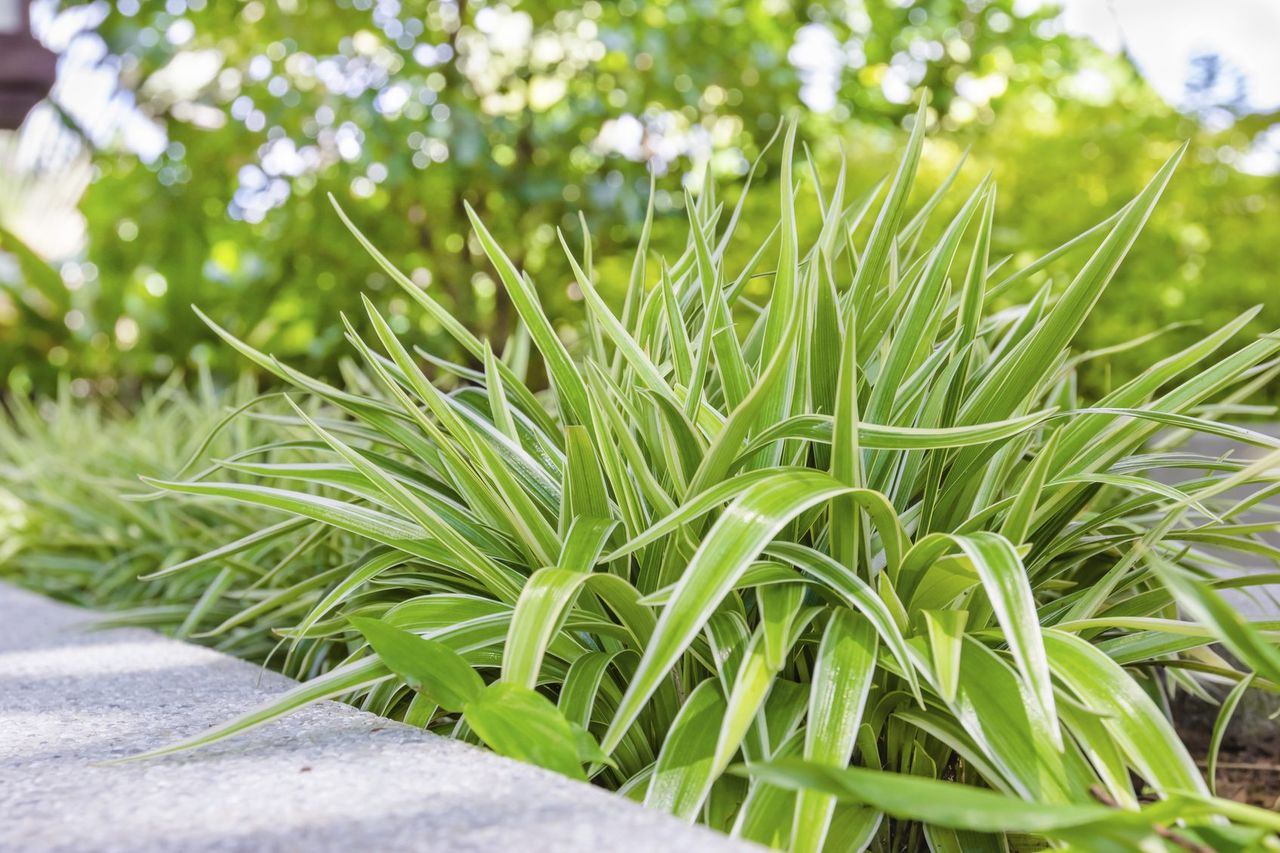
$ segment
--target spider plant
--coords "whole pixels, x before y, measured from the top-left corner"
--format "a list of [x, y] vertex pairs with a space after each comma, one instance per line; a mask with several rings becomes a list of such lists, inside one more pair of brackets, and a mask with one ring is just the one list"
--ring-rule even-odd
[[[32, 398], [17, 388], [8, 398], [7, 412], [0, 411], [0, 576], [69, 602], [111, 611], [99, 624], [146, 625], [183, 638], [200, 640], [237, 656], [265, 660], [274, 646], [271, 629], [284, 614], [271, 606], [272, 624], [259, 625], [245, 607], [270, 598], [273, 586], [296, 576], [324, 578], [324, 571], [341, 564], [347, 543], [335, 535], [299, 543], [263, 536], [261, 513], [250, 507], [186, 500], [140, 500], [137, 475], [185, 472], [210, 452], [225, 458], [282, 438], [248, 374], [232, 388], [219, 391], [206, 373], [200, 375], [193, 392], [184, 388], [184, 377], [177, 374], [131, 409], [108, 398], [78, 399], [65, 381], [52, 399]], [[245, 546], [229, 550], [220, 546], [249, 536]], [[254, 407], [253, 418], [232, 417], [246, 407]], [[204, 438], [218, 420], [227, 426]], [[286, 522], [284, 531], [300, 529], [296, 522]]]
[[[368, 301], [369, 335], [346, 329], [361, 366], [342, 388], [310, 378], [209, 324], [247, 359], [293, 386], [300, 401], [289, 422], [308, 439], [220, 463], [228, 478], [150, 480], [163, 489], [276, 511], [302, 527], [273, 535], [293, 540], [333, 529], [366, 542], [369, 550], [319, 585], [276, 594], [286, 642], [328, 646], [333, 667], [265, 707], [162, 752], [205, 744], [327, 697], [344, 696], [415, 725], [473, 741], [598, 784], [657, 809], [774, 847], [796, 850], [992, 849], [1274, 846], [1275, 814], [1217, 799], [1168, 719], [1169, 696], [1242, 684], [1280, 691], [1277, 625], [1245, 622], [1224, 600], [1221, 590], [1276, 579], [1221, 574], [1233, 555], [1274, 554], [1258, 537], [1270, 524], [1243, 521], [1279, 489], [1280, 443], [1229, 419], [1280, 370], [1280, 336], [1238, 341], [1252, 311], [1094, 400], [1079, 397], [1071, 341], [1134, 242], [1183, 154], [1176, 150], [1141, 193], [1107, 220], [1018, 271], [990, 254], [997, 188], [986, 178], [951, 203], [948, 187], [914, 205], [911, 191], [925, 139], [922, 111], [895, 174], [867, 197], [847, 199], [844, 170], [825, 182], [793, 172], [794, 126], [784, 134], [779, 222], [742, 267], [729, 267], [743, 201], [724, 205], [712, 186], [686, 203], [687, 223], [655, 222], [651, 204], [620, 307], [603, 299], [585, 227], [581, 247], [561, 238], [588, 313], [584, 333], [571, 351], [541, 306], [536, 287], [472, 214], [473, 229], [521, 322], [499, 354], [403, 275], [340, 213], [374, 260], [471, 358], [460, 365], [414, 350]], [[1266, 449], [1260, 462], [1179, 451], [1177, 440], [1197, 431]], [[653, 227], [685, 227], [685, 251], [667, 263], [649, 255]], [[1055, 262], [1075, 267], [1066, 285], [1043, 284], [1021, 305], [996, 310]], [[797, 207], [821, 218], [816, 239], [800, 244]]]

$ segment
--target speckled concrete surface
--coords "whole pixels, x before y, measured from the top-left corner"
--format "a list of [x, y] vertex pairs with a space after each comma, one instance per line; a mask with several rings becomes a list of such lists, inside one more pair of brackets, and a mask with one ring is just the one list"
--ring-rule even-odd
[[738, 851], [756, 849], [646, 810], [596, 789], [331, 702], [319, 703], [287, 718], [200, 751], [111, 767], [94, 763], [171, 743], [262, 703], [292, 682], [215, 652], [134, 629], [85, 633], [81, 627], [90, 614], [0, 583], [0, 851], [309, 850]]

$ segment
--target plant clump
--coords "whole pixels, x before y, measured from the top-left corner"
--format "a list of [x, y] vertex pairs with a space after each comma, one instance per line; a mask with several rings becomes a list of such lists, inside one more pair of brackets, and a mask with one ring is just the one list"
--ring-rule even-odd
[[[1169, 696], [1244, 686], [1280, 691], [1275, 627], [1245, 622], [1221, 593], [1256, 581], [1214, 571], [1227, 556], [1261, 552], [1257, 517], [1279, 485], [1280, 443], [1230, 420], [1279, 371], [1280, 335], [1235, 342], [1253, 310], [1094, 400], [1080, 397], [1071, 342], [1141, 230], [1182, 155], [1176, 151], [1140, 194], [1108, 220], [1017, 272], [990, 254], [997, 189], [985, 178], [952, 205], [947, 187], [913, 207], [910, 194], [925, 138], [922, 112], [895, 174], [867, 197], [846, 199], [845, 178], [800, 180], [793, 170], [794, 127], [785, 136], [778, 223], [739, 269], [728, 264], [745, 192], [731, 208], [710, 185], [688, 204], [684, 254], [664, 262], [650, 256], [651, 207], [625, 288], [598, 280], [587, 233], [579, 251], [562, 238], [588, 315], [572, 351], [542, 308], [537, 290], [472, 213], [473, 229], [520, 321], [500, 355], [395, 268], [351, 226], [377, 263], [471, 358], [461, 365], [415, 351], [366, 299], [373, 335], [346, 334], [357, 359], [341, 388], [311, 378], [213, 327], [249, 360], [293, 386], [300, 404], [272, 419], [283, 435], [215, 462], [197, 476], [149, 481], [158, 488], [282, 513], [285, 521], [163, 569], [165, 577], [221, 566], [255, 625], [271, 625], [308, 681], [272, 704], [171, 749], [196, 747], [330, 696], [542, 765], [737, 836], [787, 850], [1036, 849], [1046, 842], [1095, 850], [1150, 845], [1234, 850], [1265, 843], [1280, 823], [1272, 813], [1216, 798], [1167, 716]], [[1209, 457], [1178, 448], [1178, 439], [1199, 431], [1263, 449], [1262, 457]], [[1025, 291], [1046, 265], [1077, 257], [1065, 287], [1042, 286], [1013, 309], [994, 306]], [[268, 548], [307, 555], [274, 572], [252, 567], [255, 552]], [[801, 245], [796, 206], [817, 209], [821, 233]], [[626, 289], [620, 307], [600, 295]]]

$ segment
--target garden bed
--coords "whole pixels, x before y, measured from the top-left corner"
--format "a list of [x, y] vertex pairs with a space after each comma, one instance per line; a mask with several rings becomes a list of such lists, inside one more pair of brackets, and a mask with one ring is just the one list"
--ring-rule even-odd
[[[1280, 809], [1280, 727], [1268, 715], [1274, 708], [1274, 701], [1259, 692], [1245, 695], [1231, 726], [1227, 728], [1217, 760], [1216, 791], [1219, 796], [1274, 810]], [[1210, 740], [1218, 709], [1194, 698], [1185, 698], [1175, 709], [1179, 732], [1199, 765], [1206, 769]]]

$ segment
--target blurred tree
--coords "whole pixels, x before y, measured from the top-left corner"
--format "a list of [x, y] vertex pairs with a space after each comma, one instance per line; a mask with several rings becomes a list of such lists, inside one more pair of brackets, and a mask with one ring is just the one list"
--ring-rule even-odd
[[[679, 216], [685, 187], [697, 193], [706, 166], [722, 182], [741, 177], [785, 114], [799, 109], [819, 163], [830, 165], [846, 147], [856, 184], [869, 188], [893, 156], [898, 129], [921, 88], [932, 91], [932, 120], [948, 132], [929, 149], [929, 167], [939, 180], [965, 143], [976, 147], [965, 176], [995, 167], [1001, 181], [1005, 246], [1048, 246], [1122, 202], [1180, 135], [1205, 137], [1157, 226], [1117, 287], [1151, 289], [1172, 316], [1180, 306], [1162, 289], [1202, 281], [1209, 244], [1216, 264], [1248, 264], [1267, 247], [1216, 233], [1232, 224], [1257, 229], [1255, 206], [1275, 203], [1275, 185], [1234, 172], [1215, 153], [1220, 145], [1159, 100], [1126, 63], [1060, 32], [1053, 9], [1011, 0], [924, 0], [913, 2], [698, 0], [484, 4], [466, 0], [294, 0], [231, 2], [198, 0], [61, 3], [81, 15], [84, 39], [101, 43], [100, 62], [162, 132], [149, 157], [131, 152], [128, 134], [93, 149], [94, 180], [80, 205], [89, 226], [84, 262], [62, 265], [75, 322], [63, 335], [31, 335], [39, 300], [16, 299], [0, 313], [6, 358], [87, 376], [129, 373], [156, 376], [193, 359], [233, 362], [187, 307], [193, 302], [256, 345], [316, 369], [332, 368], [341, 343], [340, 310], [360, 321], [359, 292], [373, 291], [400, 331], [420, 320], [346, 233], [325, 197], [331, 192], [373, 240], [424, 288], [497, 338], [511, 321], [466, 226], [461, 202], [470, 201], [546, 293], [560, 292], [567, 335], [576, 315], [554, 229], [580, 241], [575, 213], [586, 212], [599, 259], [633, 239], [652, 168], [659, 176], [659, 212]], [[620, 289], [624, 268], [601, 262], [605, 292]], [[761, 186], [752, 203], [771, 208], [778, 193]], [[1113, 338], [1105, 324], [1089, 331], [1090, 342]], [[1189, 186], [1214, 200], [1189, 204]], [[63, 322], [61, 306], [44, 317], [45, 325]], [[1143, 308], [1144, 326], [1162, 318]]]

